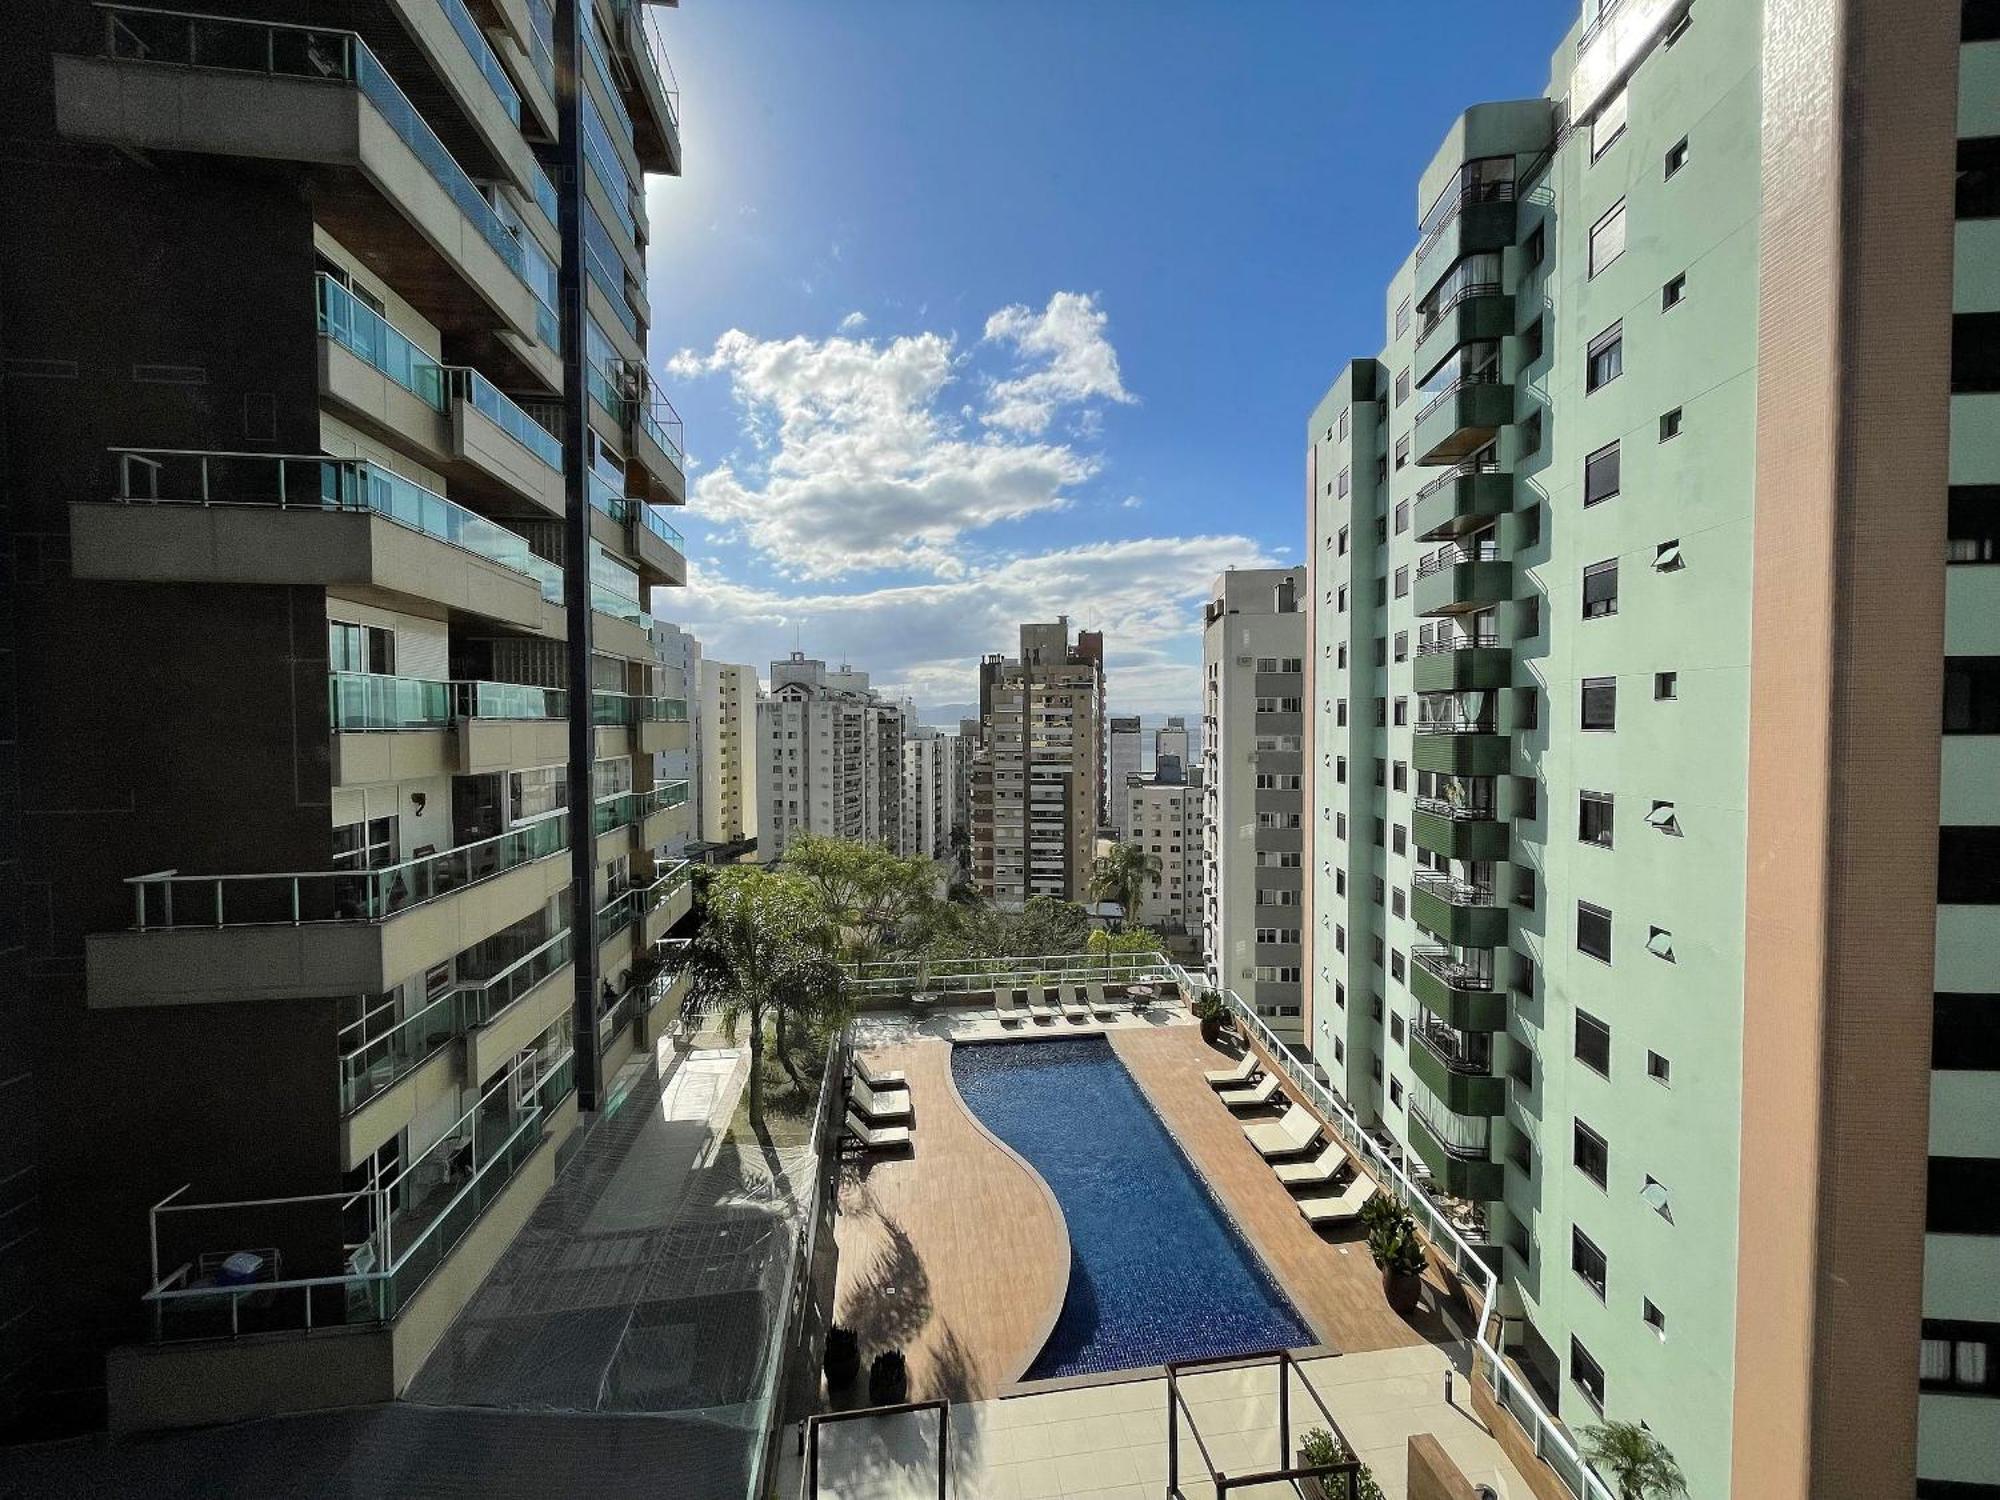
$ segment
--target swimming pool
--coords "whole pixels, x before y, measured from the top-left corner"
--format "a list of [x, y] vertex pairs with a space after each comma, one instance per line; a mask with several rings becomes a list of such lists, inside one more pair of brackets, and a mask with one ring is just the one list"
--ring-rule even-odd
[[1071, 1265], [1064, 1305], [1050, 1337], [1026, 1373], [1032, 1379], [1079, 1375], [1316, 1342], [1308, 1326], [1264, 1270], [1103, 1036], [1053, 1041], [957, 1045], [951, 1056], [955, 1082], [969, 1109], [1040, 1174], [1061, 1204], [1071, 1242]]

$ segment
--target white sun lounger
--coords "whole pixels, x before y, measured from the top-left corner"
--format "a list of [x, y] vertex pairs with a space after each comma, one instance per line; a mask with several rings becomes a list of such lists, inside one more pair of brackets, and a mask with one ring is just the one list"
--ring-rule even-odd
[[1219, 1089], [1248, 1085], [1259, 1067], [1259, 1057], [1254, 1051], [1247, 1049], [1240, 1063], [1234, 1069], [1210, 1070], [1203, 1074], [1209, 1085]]
[[1267, 1158], [1299, 1154], [1310, 1148], [1320, 1133], [1319, 1122], [1302, 1103], [1293, 1102], [1279, 1122], [1248, 1123], [1243, 1126], [1247, 1139]]
[[853, 1068], [856, 1075], [871, 1088], [878, 1091], [888, 1088], [904, 1085], [907, 1081], [905, 1072], [901, 1070], [877, 1070], [870, 1066], [864, 1057], [856, 1053], [853, 1059]]
[[1251, 1087], [1219, 1090], [1218, 1097], [1231, 1109], [1258, 1107], [1270, 1103], [1279, 1091], [1279, 1082], [1275, 1075], [1267, 1074], [1259, 1083]]
[[877, 1091], [869, 1088], [865, 1082], [856, 1077], [850, 1088], [850, 1108], [863, 1116], [875, 1120], [907, 1119], [912, 1113], [910, 1094], [907, 1088], [892, 1089]]
[[1310, 1161], [1274, 1165], [1274, 1172], [1279, 1182], [1289, 1187], [1319, 1186], [1332, 1182], [1348, 1162], [1347, 1153], [1338, 1141], [1330, 1143], [1318, 1157]]
[[1095, 1018], [1102, 1020], [1114, 1019], [1120, 1013], [1120, 1005], [1107, 997], [1104, 984], [1100, 982], [1092, 982], [1085, 986], [1089, 1008]]
[[1004, 1026], [1017, 1026], [1022, 1023], [1024, 1006], [1020, 992], [1014, 989], [995, 990], [995, 1007], [1001, 1022]]
[[1038, 1021], [1053, 1021], [1060, 1018], [1060, 1007], [1052, 997], [1052, 992], [1040, 986], [1036, 986], [1027, 991], [1029, 1009]]
[[884, 1150], [910, 1145], [913, 1133], [908, 1126], [872, 1126], [853, 1113], [849, 1112], [846, 1117], [845, 1126], [846, 1133], [857, 1140], [868, 1150]]
[[1091, 1019], [1089, 1006], [1083, 985], [1063, 986], [1060, 992], [1065, 1016], [1073, 1022], [1086, 1022]]
[[1377, 1185], [1372, 1177], [1357, 1170], [1353, 1179], [1341, 1192], [1301, 1197], [1295, 1200], [1303, 1216], [1315, 1227], [1349, 1222], [1357, 1218], [1362, 1208], [1376, 1193]]

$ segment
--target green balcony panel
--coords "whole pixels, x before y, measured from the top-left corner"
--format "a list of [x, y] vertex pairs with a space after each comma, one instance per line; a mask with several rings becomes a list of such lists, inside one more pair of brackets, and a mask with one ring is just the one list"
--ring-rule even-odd
[[1414, 505], [1414, 528], [1419, 541], [1450, 540], [1492, 519], [1511, 512], [1515, 486], [1513, 475], [1500, 469], [1455, 469], [1419, 490]]
[[1441, 941], [1460, 948], [1499, 948], [1508, 942], [1508, 912], [1503, 906], [1477, 904], [1466, 888], [1439, 882], [1427, 882], [1416, 887], [1412, 894], [1412, 919]]
[[1511, 648], [1497, 645], [1461, 646], [1441, 644], [1420, 650], [1412, 665], [1412, 687], [1415, 692], [1457, 692], [1504, 688], [1510, 684], [1512, 672]]
[[1506, 1028], [1508, 1003], [1506, 993], [1490, 987], [1492, 981], [1476, 978], [1457, 970], [1447, 959], [1428, 958], [1420, 953], [1412, 956], [1410, 991], [1422, 1006], [1460, 1031], [1500, 1031]]
[[1504, 1170], [1502, 1164], [1484, 1156], [1471, 1156], [1453, 1153], [1414, 1109], [1409, 1116], [1410, 1145], [1430, 1169], [1437, 1185], [1448, 1195], [1471, 1201], [1493, 1201], [1503, 1196]]
[[1456, 349], [1468, 343], [1496, 340], [1514, 333], [1514, 304], [1512, 296], [1494, 286], [1472, 286], [1463, 291], [1421, 327], [1416, 340], [1416, 350], [1424, 379]]
[[1511, 752], [1508, 738], [1496, 731], [1479, 733], [1417, 733], [1413, 738], [1412, 763], [1418, 770], [1463, 776], [1507, 774]]
[[1455, 860], [1495, 861], [1507, 859], [1511, 834], [1508, 826], [1489, 811], [1483, 816], [1453, 815], [1426, 810], [1420, 806], [1413, 811], [1412, 835], [1417, 845]]
[[1512, 182], [1491, 184], [1462, 194], [1455, 210], [1435, 231], [1420, 242], [1415, 268], [1415, 282], [1425, 295], [1466, 255], [1502, 250], [1516, 242], [1517, 214]]
[[1502, 558], [1445, 562], [1419, 574], [1413, 586], [1412, 609], [1419, 616], [1438, 616], [1471, 612], [1491, 608], [1512, 598], [1513, 589], [1512, 563]]
[[1415, 425], [1413, 446], [1417, 464], [1454, 464], [1490, 441], [1499, 428], [1513, 419], [1514, 387], [1486, 380], [1467, 379], [1449, 387], [1422, 409]]
[[1464, 1117], [1497, 1117], [1505, 1111], [1505, 1079], [1490, 1072], [1459, 1071], [1453, 1068], [1445, 1054], [1424, 1031], [1413, 1029], [1409, 1053], [1412, 1071], [1422, 1084], [1454, 1114]]

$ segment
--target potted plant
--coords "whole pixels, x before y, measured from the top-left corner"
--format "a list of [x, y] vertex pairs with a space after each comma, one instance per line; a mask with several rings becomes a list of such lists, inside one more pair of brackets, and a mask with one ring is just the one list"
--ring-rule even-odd
[[823, 1359], [823, 1368], [830, 1393], [842, 1391], [850, 1387], [859, 1376], [861, 1364], [858, 1335], [851, 1329], [834, 1324], [828, 1331]]
[[1404, 1215], [1397, 1224], [1380, 1226], [1370, 1233], [1370, 1253], [1381, 1269], [1385, 1299], [1393, 1311], [1405, 1316], [1416, 1309], [1420, 1299], [1423, 1273], [1427, 1265], [1427, 1255], [1413, 1220]]
[[[1398, 1227], [1406, 1216], [1400, 1202], [1387, 1191], [1377, 1191], [1363, 1206], [1358, 1216], [1372, 1252], [1378, 1230]], [[1377, 1256], [1376, 1261], [1379, 1269], [1382, 1260]]]
[[1206, 990], [1193, 1002], [1192, 1013], [1200, 1024], [1201, 1036], [1206, 1044], [1215, 1045], [1229, 1025], [1230, 1016], [1226, 1001], [1219, 993], [1213, 990]]
[[[1344, 1462], [1346, 1455], [1342, 1444], [1325, 1428], [1308, 1429], [1298, 1440], [1297, 1463], [1300, 1468], [1320, 1468]], [[1324, 1476], [1301, 1476], [1297, 1483], [1303, 1500], [1334, 1500]]]
[[871, 1406], [899, 1405], [907, 1401], [909, 1388], [907, 1364], [903, 1352], [891, 1349], [876, 1355], [871, 1367], [868, 1382], [868, 1399]]

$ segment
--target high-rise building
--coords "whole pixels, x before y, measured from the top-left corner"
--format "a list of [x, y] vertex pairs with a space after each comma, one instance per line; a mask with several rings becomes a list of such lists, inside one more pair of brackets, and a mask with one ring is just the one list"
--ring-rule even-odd
[[[1135, 716], [1111, 716], [1108, 721], [1108, 753], [1109, 783], [1115, 792], [1125, 787], [1129, 779], [1141, 772], [1141, 720]], [[1131, 806], [1123, 796], [1114, 796], [1110, 824], [1116, 837], [1122, 841], [1129, 840]]]
[[903, 827], [907, 854], [943, 861], [953, 857], [952, 834], [958, 799], [957, 778], [959, 761], [956, 734], [926, 726], [913, 726], [902, 744], [903, 768]]
[[656, 620], [649, 635], [658, 669], [655, 687], [660, 694], [684, 704], [687, 724], [685, 747], [659, 751], [654, 756], [656, 780], [684, 782], [689, 790], [684, 835], [677, 846], [670, 844], [667, 852], [679, 857], [687, 854], [687, 846], [705, 837], [701, 830], [708, 816], [705, 807], [705, 777], [702, 767], [703, 658], [701, 641], [677, 625]]
[[1166, 765], [1149, 774], [1134, 772], [1127, 777], [1118, 800], [1124, 804], [1121, 818], [1130, 831], [1127, 839], [1157, 859], [1160, 867], [1144, 889], [1133, 920], [1170, 940], [1199, 934], [1202, 925], [1204, 872], [1202, 854], [1203, 770], [1198, 767], [1187, 773], [1169, 756]]
[[1693, 1494], [1783, 1497], [1987, 1492], [2000, 1480], [1990, 1382], [2000, 1305], [1995, 1005], [1993, 673], [2000, 609], [1984, 586], [1994, 548], [2000, 301], [1994, 291], [1995, 7], [1956, 7], [1786, 1], [1731, 4], [1593, 3], [1556, 51], [1546, 96], [1468, 108], [1417, 183], [1411, 251], [1382, 296], [1382, 346], [1348, 361], [1309, 419], [1309, 1047], [1336, 1087], [1491, 1242], [1506, 1346], [1567, 1424], [1642, 1420], [1679, 1457]]
[[697, 727], [700, 738], [700, 836], [715, 857], [734, 858], [755, 846], [759, 835], [758, 756], [756, 752], [761, 691], [753, 667], [704, 659], [701, 663], [700, 709]]
[[1156, 768], [1160, 759], [1170, 756], [1176, 758], [1185, 766], [1191, 765], [1191, 749], [1190, 736], [1185, 717], [1180, 715], [1168, 716], [1163, 726], [1154, 731], [1154, 763]]
[[[549, 1185], [556, 1153], [636, 1040], [625, 982], [684, 904], [667, 856], [686, 833], [686, 787], [657, 769], [687, 738], [683, 702], [662, 692], [646, 599], [686, 578], [680, 538], [658, 509], [685, 498], [680, 427], [647, 368], [646, 176], [681, 170], [676, 100], [649, 5], [334, 5], [304, 9], [208, 0], [194, 10], [50, 0], [18, 8], [0, 69], [8, 122], [0, 269], [5, 281], [10, 751], [4, 765], [8, 1030], [32, 1060], [8, 1074], [5, 1257], [0, 1325], [12, 1391], [32, 1422], [195, 1422], [396, 1395]], [[210, 1277], [319, 1284], [255, 1301], [255, 1335], [231, 1341], [234, 1304], [200, 1296]]]
[[986, 656], [980, 666], [981, 730], [973, 768], [973, 857], [975, 886], [1002, 907], [1017, 909], [1034, 894], [1082, 900], [1093, 864], [1096, 834], [1104, 815], [1102, 727], [1104, 686], [1102, 634], [1079, 631], [1072, 642], [1067, 617], [1051, 623], [1021, 625], [1018, 657]]
[[1202, 833], [1203, 949], [1211, 983], [1236, 990], [1286, 1043], [1304, 1044], [1302, 965], [1303, 885], [1303, 685], [1305, 569], [1233, 569], [1217, 577], [1204, 610], [1202, 747], [1204, 772]]
[[781, 858], [789, 839], [801, 831], [886, 846], [894, 852], [905, 853], [902, 826], [902, 741], [908, 708], [885, 700], [870, 687], [868, 675], [845, 664], [829, 672], [824, 662], [793, 651], [788, 660], [771, 663], [770, 691], [757, 707], [757, 792], [761, 805], [758, 834], [760, 859], [769, 864]]

